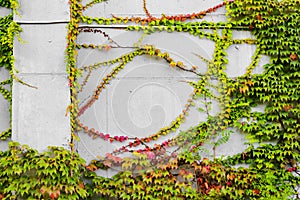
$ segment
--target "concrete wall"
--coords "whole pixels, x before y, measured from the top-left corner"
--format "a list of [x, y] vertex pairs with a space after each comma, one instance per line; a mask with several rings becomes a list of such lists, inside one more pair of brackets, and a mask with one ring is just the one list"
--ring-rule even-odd
[[[10, 127], [10, 114], [9, 110], [10, 106], [8, 101], [0, 94], [0, 133], [1, 133], [6, 130]], [[0, 67], [0, 82], [9, 79], [9, 71], [4, 68], [5, 67]], [[11, 10], [6, 8], [0, 7], [0, 17], [3, 17], [9, 15], [11, 12]], [[6, 150], [8, 141], [0, 141], [0, 151], [2, 150]], [[4, 88], [10, 90], [10, 86], [9, 85], [5, 85]]]
[[[28, 1], [20, 0], [20, 13], [22, 17], [15, 16], [15, 20], [20, 23], [23, 30], [21, 36], [25, 43], [21, 43], [16, 40], [14, 46], [15, 64], [20, 73], [16, 75], [29, 84], [38, 88], [36, 90], [14, 81], [13, 92], [13, 140], [29, 145], [43, 151], [48, 145], [55, 145], [67, 147], [70, 139], [70, 127], [69, 118], [65, 116], [65, 111], [70, 99], [67, 76], [64, 62], [67, 30], [66, 26], [69, 19], [69, 10], [67, 0], [34, 0]], [[111, 82], [101, 95], [99, 99], [80, 119], [84, 124], [99, 131], [113, 135], [124, 135], [142, 137], [156, 132], [162, 127], [167, 125], [179, 115], [193, 89], [183, 81], [198, 79], [194, 74], [177, 70], [169, 67], [164, 61], [145, 56], [141, 56], [136, 58], [121, 71], [116, 79]], [[214, 49], [214, 43], [208, 40], [195, 37], [185, 33], [168, 33], [162, 32], [148, 35], [144, 38], [141, 44], [150, 44], [170, 53], [173, 59], [182, 61], [189, 66], [197, 65], [199, 72], [203, 73], [207, 70], [207, 66], [194, 53], [200, 54], [206, 58], [211, 60]], [[196, 12], [210, 8], [222, 2], [218, 0], [207, 1], [203, 0], [178, 1], [168, 0], [163, 1], [147, 0], [147, 8], [151, 14], [158, 17], [162, 14], [171, 15]], [[97, 17], [109, 17], [113, 14], [120, 16], [145, 16], [143, 9], [143, 1], [133, 0], [124, 1], [118, 0], [112, 0], [94, 6], [84, 11], [85, 15]], [[244, 74], [255, 50], [255, 45], [242, 44], [229, 47], [227, 51], [229, 62], [227, 69], [228, 76], [235, 77]], [[75, 148], [87, 162], [101, 155], [101, 156], [121, 146], [117, 144], [111, 144], [100, 139], [93, 139], [83, 132], [78, 132], [80, 139]], [[113, 48], [108, 51], [85, 49], [79, 50], [78, 59], [78, 68], [83, 66], [110, 59], [131, 51], [131, 48]], [[122, 46], [131, 47], [142, 37], [142, 32], [128, 32], [121, 29], [116, 29], [113, 25], [107, 26], [103, 25], [98, 28], [104, 31], [117, 43]], [[103, 67], [94, 71], [83, 91], [79, 95], [81, 105], [88, 99], [100, 81], [112, 69], [108, 67]], [[234, 131], [228, 143], [217, 148], [217, 156], [239, 153], [244, 149], [244, 136]], [[181, 126], [180, 131], [207, 119], [203, 113], [198, 112], [197, 108], [204, 105], [197, 101], [197, 106], [192, 109], [185, 123]], [[96, 44], [97, 45], [108, 44], [106, 38], [99, 34], [87, 33], [81, 33], [78, 38], [78, 43]], [[203, 20], [216, 22], [226, 21], [225, 9], [221, 8], [214, 13], [207, 16]], [[252, 37], [249, 32], [239, 31], [234, 31], [233, 36], [240, 39]], [[268, 63], [268, 58], [262, 57], [259, 67], [254, 70], [255, 73], [261, 73], [263, 64]], [[219, 110], [217, 101], [212, 103], [212, 114], [216, 114]], [[9, 106], [0, 100], [0, 105], [5, 107]], [[112, 172], [107, 173], [102, 175], [110, 176]], [[60, 22], [57, 24], [49, 24], [52, 22]], [[1, 115], [3, 119], [9, 116]], [[83, 0], [84, 5], [88, 0]], [[264, 108], [258, 108], [261, 112]], [[158, 143], [166, 139], [162, 138]]]
[[[113, 136], [118, 135], [127, 135], [131, 137], [143, 137], [157, 132], [161, 128], [168, 125], [181, 113], [193, 89], [183, 81], [196, 80], [195, 74], [190, 73], [171, 68], [164, 61], [146, 56], [142, 56], [134, 59], [131, 63], [127, 64], [124, 70], [119, 73], [116, 79], [112, 80], [96, 102], [80, 119], [84, 124], [101, 132], [108, 133]], [[153, 45], [158, 48], [168, 52], [175, 61], [182, 61], [188, 66], [199, 66], [198, 72], [205, 73], [207, 69], [206, 64], [193, 53], [199, 54], [211, 60], [215, 46], [213, 41], [192, 36], [187, 33], [172, 33], [160, 32], [145, 36], [141, 44]], [[222, 2], [221, 0], [205, 1], [192, 0], [188, 1], [163, 1], [147, 0], [147, 9], [153, 16], [158, 17], [163, 13], [169, 15], [198, 12], [214, 6]], [[98, 4], [83, 13], [88, 16], [99, 17], [109, 17], [113, 14], [124, 17], [139, 16], [146, 17], [143, 10], [143, 1], [131, 0], [125, 1], [117, 0]], [[227, 51], [229, 61], [226, 71], [229, 77], [237, 77], [244, 74], [251, 61], [256, 48], [255, 45], [240, 44], [230, 46]], [[79, 132], [80, 141], [77, 145], [78, 152], [88, 161], [96, 159], [98, 155], [102, 156], [116, 149], [121, 145], [98, 139], [94, 140], [84, 132]], [[131, 51], [131, 48], [113, 48], [108, 51], [100, 51], [96, 49], [80, 49], [78, 56], [78, 68], [114, 58]], [[132, 47], [142, 36], [142, 32], [130, 32], [105, 25], [98, 27], [110, 36], [119, 45], [125, 47]], [[231, 155], [241, 152], [246, 148], [244, 135], [233, 130], [229, 143], [217, 147], [216, 156]], [[82, 105], [88, 99], [102, 79], [113, 68], [101, 67], [93, 72], [83, 91], [78, 95]], [[196, 106], [192, 108], [185, 122], [176, 133], [158, 140], [157, 143], [161, 143], [179, 132], [206, 120], [206, 115], [198, 111], [198, 107], [203, 107], [203, 103], [198, 101]], [[94, 44], [98, 45], [109, 44], [106, 38], [99, 34], [87, 33], [81, 33], [78, 38], [78, 43]], [[214, 13], [208, 15], [201, 20], [216, 22], [226, 21], [225, 8], [221, 8]], [[253, 38], [250, 32], [242, 31], [233, 31], [233, 39], [240, 39]], [[266, 57], [262, 57], [259, 67], [255, 68], [253, 73], [261, 73], [263, 70], [262, 66], [270, 60]], [[219, 110], [218, 103], [213, 100], [211, 115], [217, 114]], [[116, 171], [101, 172], [101, 175], [111, 176]], [[207, 157], [212, 157], [212, 147], [207, 145], [208, 151]], [[263, 112], [263, 107], [257, 109]], [[89, 1], [83, 1], [84, 4]]]
[[[15, 16], [14, 20], [20, 24], [22, 29], [21, 37], [25, 42], [20, 42], [16, 39], [14, 45], [15, 67], [19, 72], [17, 76], [25, 82], [37, 88], [36, 89], [24, 85], [14, 81], [13, 88], [13, 103], [12, 128], [13, 132], [12, 139], [23, 144], [27, 144], [39, 150], [44, 150], [53, 145], [69, 148], [70, 134], [70, 118], [65, 116], [65, 111], [70, 102], [70, 95], [68, 85], [68, 80], [66, 70], [65, 55], [67, 28], [66, 28], [69, 18], [69, 6], [67, 0], [46, 0], [42, 1], [34, 0], [30, 1], [20, 0], [20, 7], [19, 12], [21, 16]], [[54, 22], [62, 22], [57, 24], [51, 24]]]

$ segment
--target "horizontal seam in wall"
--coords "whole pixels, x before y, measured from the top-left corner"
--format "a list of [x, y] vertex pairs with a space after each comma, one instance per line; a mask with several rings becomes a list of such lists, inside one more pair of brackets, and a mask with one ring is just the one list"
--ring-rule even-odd
[[62, 75], [66, 76], [69, 75], [65, 72], [66, 73], [38, 73], [34, 72], [36, 73], [19, 73], [16, 75], [20, 76], [19, 75], [25, 76], [32, 75]]
[[[96, 28], [113, 29], [126, 29], [130, 26], [140, 26], [135, 24], [121, 25], [106, 25], [90, 24], [80, 24], [78, 28]], [[235, 27], [235, 29], [249, 29], [249, 27], [239, 26], [241, 27]], [[209, 26], [201, 26], [202, 29], [210, 29], [213, 27]], [[165, 26], [161, 25], [163, 26], [150, 26], [155, 28], [160, 27], [171, 27], [169, 26]], [[220, 29], [229, 28], [225, 26], [219, 26], [221, 27], [217, 27]], [[191, 25], [192, 28], [195, 25]], [[141, 24], [140, 27], [143, 27]], [[177, 25], [173, 25], [174, 27]]]
[[[184, 79], [191, 80], [199, 80], [199, 77], [119, 77], [114, 79], [115, 80], [119, 80], [117, 81], [122, 80], [149, 80], [147, 81], [152, 80], [171, 80], [184, 81]], [[217, 80], [217, 78], [213, 77], [212, 76], [211, 80]]]
[[[124, 29], [129, 27], [127, 26], [139, 26], [134, 24], [122, 25], [108, 25], [90, 24], [82, 24], [78, 26], [80, 27], [78, 28], [99, 28]], [[48, 25], [63, 24], [67, 24], [70, 22], [68, 21], [14, 21], [17, 23], [21, 25]], [[244, 29], [249, 27], [240, 26], [242, 27], [235, 27], [235, 29]], [[212, 27], [208, 26], [206, 27], [204, 26], [200, 27], [202, 28], [206, 28], [210, 29]], [[221, 29], [224, 28], [229, 28], [225, 26], [223, 26], [217, 27]], [[153, 27], [159, 27], [157, 26], [150, 26]], [[163, 26], [158, 26], [161, 27], [165, 27]], [[199, 22], [201, 22], [200, 20]], [[176, 26], [175, 24], [174, 26]]]
[[58, 20], [56, 21], [14, 21], [17, 23], [21, 25], [44, 25], [59, 24], [67, 24], [70, 22], [67, 20]]

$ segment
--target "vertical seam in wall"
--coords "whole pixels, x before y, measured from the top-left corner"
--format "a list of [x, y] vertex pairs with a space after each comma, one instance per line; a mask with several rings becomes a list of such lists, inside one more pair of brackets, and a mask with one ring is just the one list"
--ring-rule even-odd
[[108, 120], [109, 116], [109, 108], [108, 110], [109, 106], [109, 101], [108, 92], [106, 89], [105, 93], [106, 91], [106, 106], [105, 110], [106, 114], [106, 132], [108, 132], [109, 128], [109, 118]]

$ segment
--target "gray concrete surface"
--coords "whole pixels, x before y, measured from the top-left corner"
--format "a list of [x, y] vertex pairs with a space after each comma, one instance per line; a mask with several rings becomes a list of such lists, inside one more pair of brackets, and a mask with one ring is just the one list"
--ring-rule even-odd
[[[101, 94], [98, 100], [79, 118], [84, 124], [99, 131], [113, 135], [127, 135], [131, 137], [143, 137], [157, 132], [160, 128], [170, 124], [181, 112], [193, 89], [183, 81], [197, 80], [197, 76], [191, 73], [181, 71], [171, 68], [163, 60], [142, 56], [136, 58], [123, 69]], [[214, 42], [189, 35], [185, 33], [171, 33], [161, 32], [147, 35], [139, 45], [153, 45], [163, 51], [167, 51], [175, 61], [181, 61], [187, 66], [198, 66], [197, 72], [204, 73], [208, 70], [206, 64], [193, 53], [199, 54], [210, 60], [214, 50]], [[148, 0], [146, 6], [152, 15], [158, 17], [162, 14], [171, 15], [196, 12], [207, 9], [218, 4], [223, 1], [166, 1], [162, 2]], [[139, 16], [145, 17], [142, 1], [132, 0], [125, 3], [118, 1], [109, 1], [95, 6], [86, 10], [84, 14], [88, 16], [101, 17], [109, 17], [113, 14], [125, 17]], [[229, 77], [233, 78], [243, 75], [250, 64], [256, 48], [255, 45], [240, 44], [230, 46], [227, 50], [229, 62], [226, 71]], [[114, 150], [121, 146], [119, 143], [109, 143], [98, 138], [94, 140], [83, 132], [79, 132], [80, 141], [77, 145], [77, 149], [80, 154], [87, 162]], [[84, 66], [114, 58], [131, 51], [131, 48], [123, 48], [117, 49], [113, 48], [108, 51], [100, 51], [96, 49], [80, 49], [78, 56], [78, 67]], [[99, 28], [106, 33], [119, 45], [123, 47], [132, 47], [142, 36], [142, 32], [129, 32], [104, 25]], [[247, 147], [244, 143], [246, 137], [233, 128], [229, 142], [216, 147], [216, 156], [228, 156], [241, 152]], [[78, 95], [82, 106], [87, 100], [105, 75], [111, 71], [112, 67], [101, 67], [93, 72], [83, 91]], [[198, 107], [203, 107], [201, 99], [196, 102], [196, 106], [192, 108], [186, 120], [182, 125], [179, 130], [169, 136], [163, 137], [155, 143], [160, 143], [169, 138], [177, 135], [180, 130], [185, 130], [207, 119], [206, 114], [198, 111]], [[78, 38], [78, 44], [93, 44], [100, 45], [107, 44], [114, 45], [100, 34], [86, 33], [81, 33]], [[214, 13], [206, 16], [202, 20], [217, 22], [226, 21], [225, 9], [221, 8]], [[239, 39], [254, 38], [249, 31], [233, 31], [233, 39]], [[254, 73], [262, 73], [264, 64], [269, 63], [269, 57], [262, 56], [258, 67], [253, 70]], [[218, 101], [212, 101], [211, 115], [216, 115], [219, 111]], [[213, 157], [212, 145], [205, 145], [208, 151], [202, 155], [211, 158]], [[100, 171], [97, 173], [109, 177], [118, 171], [112, 170], [108, 171]], [[264, 108], [257, 108], [262, 112]]]
[[65, 111], [70, 101], [70, 97], [68, 89], [67, 75], [56, 74], [50, 75], [52, 74], [20, 74], [19, 76], [25, 83], [30, 83], [39, 89], [34, 89], [14, 81], [13, 90], [13, 108], [12, 123], [13, 131], [12, 140], [20, 142], [22, 144], [27, 144], [30, 146], [39, 150], [45, 150], [49, 146], [62, 146], [69, 149], [70, 131], [70, 121], [69, 117], [65, 116]]
[[[163, 14], [169, 15], [184, 14], [190, 13], [197, 12], [208, 9], [223, 2], [222, 0], [209, 0], [196, 1], [198, 0], [180, 1], [166, 0], [162, 2], [158, 0], [148, 0], [146, 5], [148, 10], [152, 16], [159, 17]], [[83, 14], [88, 16], [95, 17], [111, 17], [113, 14], [117, 16], [129, 17], [134, 16], [139, 16], [146, 17], [143, 8], [143, 0], [129, 0], [125, 2], [121, 0], [115, 0], [113, 1], [108, 1], [104, 3], [100, 3], [86, 10]], [[212, 21], [224, 21], [225, 19], [224, 12], [225, 14], [225, 7], [219, 9], [215, 12], [206, 16], [201, 20]], [[91, 0], [83, 0], [82, 2], [84, 5]]]
[[[10, 105], [9, 101], [5, 99], [4, 98], [2, 94], [0, 94], [0, 132], [1, 134], [4, 130], [5, 131], [10, 128], [10, 110], [9, 112]], [[1, 67], [0, 70], [0, 82], [1, 82], [8, 79], [9, 78], [9, 74], [8, 70], [4, 69], [4, 67]], [[5, 141], [0, 140], [0, 151], [2, 151], [7, 150], [8, 146], [8, 141], [9, 140]], [[4, 85], [3, 87], [8, 90], [10, 90], [10, 85]]]
[[[14, 44], [15, 67], [19, 72], [17, 75], [20, 79], [37, 88], [32, 88], [15, 81], [13, 85], [12, 120], [12, 140], [20, 142], [22, 144], [26, 144], [41, 151], [46, 150], [48, 146], [62, 146], [69, 149], [70, 135], [70, 120], [69, 116], [65, 116], [67, 106], [70, 104], [70, 95], [66, 70], [65, 55], [67, 28], [67, 22], [69, 19], [69, 10], [68, 1], [64, 0], [48, 1], [21, 1], [19, 12], [21, 16], [15, 16], [14, 20], [20, 23], [22, 30], [21, 37], [24, 42], [21, 42], [16, 39]], [[52, 24], [52, 22], [62, 22], [66, 22], [61, 24]]]
[[[10, 106], [8, 101], [2, 97], [4, 96], [0, 94], [0, 133], [1, 133], [9, 128], [10, 128], [10, 114], [9, 110]], [[9, 74], [8, 70], [4, 69], [4, 67], [0, 67], [0, 82], [1, 82], [8, 79], [9, 78]], [[0, 17], [3, 17], [9, 15], [11, 12], [11, 10], [3, 7], [0, 7]], [[0, 151], [3, 151], [8, 149], [8, 140], [6, 141], [1, 141], [0, 139]], [[10, 86], [9, 85], [5, 85], [4, 88], [10, 90]]]
[[[10, 106], [8, 100], [4, 99], [3, 95], [1, 93], [0, 95], [0, 132], [1, 132], [8, 129], [10, 126], [10, 115], [9, 108]], [[4, 81], [5, 80], [9, 79], [9, 74], [8, 70], [7, 70], [3, 67], [1, 67], [0, 70], [0, 82]], [[10, 85], [4, 85], [3, 87], [8, 90], [10, 90]]]
[[[16, 68], [21, 72], [17, 75], [27, 83], [37, 87], [36, 90], [14, 81], [13, 94], [13, 140], [29, 145], [40, 150], [45, 150], [47, 146], [52, 145], [63, 146], [67, 149], [70, 138], [70, 124], [69, 117], [65, 117], [65, 111], [70, 101], [67, 76], [65, 71], [64, 54], [66, 43], [66, 24], [47, 24], [49, 22], [61, 22], [69, 20], [69, 10], [66, 0], [47, 0], [43, 1], [35, 0], [29, 1], [21, 0], [20, 17], [15, 15], [15, 20], [21, 23], [23, 30], [21, 36], [25, 43], [15, 41], [14, 50]], [[193, 89], [184, 81], [197, 80], [197, 75], [171, 68], [165, 61], [147, 56], [139, 56], [126, 66], [101, 94], [99, 100], [79, 118], [86, 125], [99, 131], [113, 135], [125, 135], [142, 137], [156, 132], [162, 127], [167, 125], [178, 116], [184, 107]], [[140, 45], [153, 45], [163, 51], [167, 51], [175, 61], [182, 61], [187, 67], [198, 66], [197, 72], [204, 74], [207, 70], [207, 65], [193, 53], [199, 54], [211, 60], [214, 49], [214, 43], [208, 40], [198, 38], [185, 33], [170, 33], [161, 32], [146, 36]], [[142, 36], [141, 32], [129, 32], [109, 26], [102, 25], [101, 30], [106, 32], [118, 45], [129, 48], [113, 48], [108, 51], [81, 49], [78, 53], [78, 67], [92, 64], [97, 62], [111, 59], [131, 51], [133, 47]], [[201, 0], [179, 1], [167, 0], [163, 2], [155, 0], [147, 0], [147, 8], [152, 15], [158, 17], [162, 14], [171, 15], [196, 12], [210, 8], [224, 1], [221, 0]], [[124, 17], [139, 16], [145, 17], [142, 0], [130, 0], [126, 1], [116, 0], [98, 4], [86, 10], [84, 14], [88, 16], [101, 17], [109, 17], [113, 14]], [[230, 46], [227, 51], [229, 61], [226, 71], [229, 77], [235, 77], [243, 75], [251, 61], [252, 56], [255, 50], [255, 45], [243, 45]], [[99, 155], [103, 156], [107, 153], [119, 147], [121, 144], [105, 142], [98, 138], [94, 140], [83, 132], [79, 132], [80, 141], [75, 147], [82, 157], [88, 162]], [[78, 96], [82, 106], [86, 102], [101, 80], [113, 67], [101, 67], [93, 72], [83, 91]], [[228, 143], [217, 147], [217, 156], [234, 154], [242, 151], [246, 148], [243, 135], [234, 130]], [[197, 107], [204, 107], [201, 98], [191, 110], [180, 130], [184, 130], [206, 119], [206, 114], [199, 112]], [[101, 34], [81, 33], [78, 38], [78, 43], [94, 44], [99, 45], [110, 43]], [[216, 12], [206, 16], [202, 20], [217, 22], [226, 21], [225, 9], [221, 8]], [[249, 32], [241, 31], [234, 31], [233, 36], [238, 39], [254, 38]], [[254, 73], [261, 73], [263, 70], [262, 66], [270, 60], [266, 57], [262, 57], [259, 66], [254, 69]], [[215, 116], [219, 111], [218, 102], [213, 101], [211, 114]], [[110, 176], [117, 171], [111, 170], [107, 172], [98, 172], [102, 175]], [[211, 148], [208, 144], [209, 151], [207, 157], [212, 156]], [[157, 143], [164, 141], [168, 137], [158, 139]], [[263, 111], [263, 106], [256, 108], [256, 111]], [[0, 106], [6, 106], [0, 99]], [[88, 3], [90, 0], [83, 0], [83, 4]], [[39, 22], [46, 24], [35, 24]]]
[[43, 22], [64, 21], [68, 21], [69, 19], [69, 9], [68, 0], [42, 0], [44, 1], [36, 0], [29, 0], [31, 1], [23, 0], [19, 0], [19, 3], [20, 7], [18, 11], [20, 15], [16, 15], [14, 16], [14, 20], [20, 22], [30, 22], [28, 23], [37, 22]]
[[4, 7], [0, 7], [0, 17], [9, 15], [11, 13], [11, 9], [8, 9]]
[[14, 42], [14, 48], [15, 62], [16, 68], [20, 74], [66, 74], [65, 52], [66, 44], [66, 34], [67, 36], [66, 24], [61, 24], [49, 25], [45, 24], [41, 25], [27, 24], [21, 24], [22, 31], [20, 35], [23, 41], [22, 43], [16, 38]]

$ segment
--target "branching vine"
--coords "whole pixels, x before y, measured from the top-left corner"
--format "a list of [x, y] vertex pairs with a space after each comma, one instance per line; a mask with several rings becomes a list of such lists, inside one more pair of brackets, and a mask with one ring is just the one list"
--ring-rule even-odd
[[[0, 31], [0, 67], [4, 68], [4, 69], [9, 71], [10, 78], [7, 80], [2, 81], [0, 84], [0, 92], [7, 101], [9, 101], [10, 105], [9, 112], [11, 113], [11, 109], [12, 96], [11, 92], [12, 82], [13, 79], [18, 80], [21, 82], [15, 75], [14, 62], [14, 58], [12, 53], [13, 49], [13, 44], [14, 36], [19, 34], [20, 30], [21, 30], [19, 26], [13, 20], [13, 15], [11, 14], [7, 16], [5, 16], [0, 18], [0, 22], [1, 26]], [[1, 7], [11, 8], [12, 9], [16, 9], [18, 5], [19, 4], [15, 1], [1, 1], [0, 4]], [[8, 129], [3, 131], [0, 135], [0, 140], [4, 140], [10, 136], [11, 134], [11, 124]]]
[[[64, 199], [68, 198], [77, 199], [196, 199], [282, 199], [299, 198], [299, 139], [300, 109], [299, 105], [300, 93], [298, 89], [300, 74], [299, 22], [300, 0], [294, 0], [234, 0], [227, 1], [208, 9], [194, 13], [171, 16], [163, 14], [159, 17], [152, 16], [148, 9], [146, 0], [142, 2], [146, 17], [123, 17], [112, 15], [111, 19], [85, 16], [84, 11], [97, 4], [105, 3], [107, 0], [94, 0], [82, 6], [81, 1], [70, 0], [71, 18], [68, 28], [66, 55], [71, 101], [66, 114], [70, 113], [72, 131], [71, 152], [58, 148], [52, 148], [46, 153], [38, 153], [34, 150], [11, 143], [9, 150], [0, 154], [0, 199], [37, 198]], [[80, 119], [97, 100], [101, 101], [102, 93], [124, 68], [138, 56], [160, 59], [174, 70], [190, 73], [197, 76], [197, 80], [184, 82], [193, 88], [184, 108], [169, 125], [150, 135], [139, 138], [102, 132], [86, 125]], [[197, 38], [209, 40], [216, 44], [211, 60], [196, 52], [192, 52], [207, 66], [207, 71], [203, 73], [198, 72], [199, 66], [191, 66], [172, 57], [170, 53], [149, 44], [145, 45], [142, 41], [147, 34], [163, 32], [174, 33], [183, 32]], [[121, 147], [114, 150], [86, 165], [76, 152], [75, 142], [80, 134], [86, 134], [97, 140], [102, 140], [112, 143], [123, 143]], [[227, 51], [230, 46], [238, 44], [256, 45], [256, 49], [251, 62], [242, 76], [231, 78], [227, 76], [226, 69], [229, 63]], [[109, 52], [113, 48], [128, 48], [129, 52], [109, 60], [103, 60], [87, 66], [78, 66], [77, 55], [82, 48], [103, 50]], [[138, 31], [143, 33], [141, 39], [131, 46], [121, 46], [107, 32], [100, 28], [88, 27], [92, 23], [100, 25], [122, 24], [125, 31]], [[233, 131], [246, 135], [248, 147], [240, 153], [230, 156], [218, 158], [215, 152], [220, 145], [228, 143]], [[112, 67], [111, 71], [105, 75], [86, 101], [79, 104], [78, 94], [83, 91], [92, 73], [100, 67]], [[189, 111], [198, 102], [202, 104], [199, 110], [207, 119], [186, 130], [179, 129]], [[85, 32], [99, 34], [107, 40], [101, 45], [77, 43], [77, 36]], [[222, 7], [226, 7], [228, 21], [215, 23], [204, 21], [206, 15]], [[233, 39], [233, 30], [250, 30], [256, 39]], [[270, 56], [270, 63], [265, 64], [263, 74], [254, 74], [253, 69], [258, 66], [262, 55]], [[121, 170], [115, 176], [108, 178], [96, 175], [95, 170], [106, 170], [110, 168]], [[11, 93], [2, 86], [11, 83], [11, 79], [0, 83], [0, 92], [6, 99], [11, 100]], [[12, 61], [6, 62], [9, 50], [1, 53], [1, 64], [11, 70]], [[211, 104], [217, 100], [220, 112], [213, 114]], [[259, 112], [252, 109], [259, 105], [264, 105], [265, 109]], [[214, 160], [203, 156], [211, 150]], [[162, 142], [158, 139], [167, 136], [172, 136]], [[0, 22], [9, 20], [3, 17]], [[6, 42], [1, 39], [2, 45]], [[81, 76], [83, 81], [78, 81]]]

